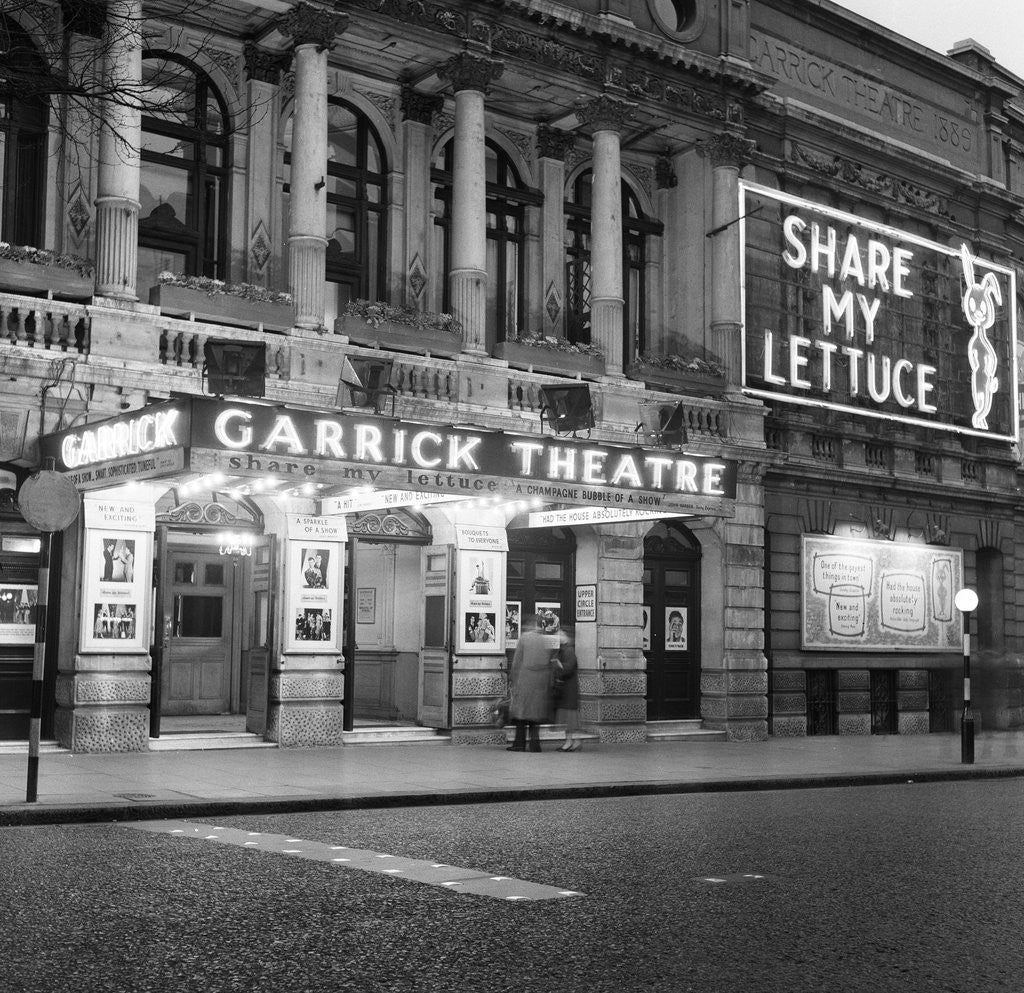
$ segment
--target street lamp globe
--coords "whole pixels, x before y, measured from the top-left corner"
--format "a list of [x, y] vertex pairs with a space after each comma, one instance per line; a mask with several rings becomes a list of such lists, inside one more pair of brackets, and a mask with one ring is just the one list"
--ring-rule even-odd
[[977, 594], [973, 589], [967, 588], [963, 588], [956, 593], [954, 600], [955, 605], [960, 612], [965, 613], [969, 613], [975, 610], [978, 605], [978, 598]]

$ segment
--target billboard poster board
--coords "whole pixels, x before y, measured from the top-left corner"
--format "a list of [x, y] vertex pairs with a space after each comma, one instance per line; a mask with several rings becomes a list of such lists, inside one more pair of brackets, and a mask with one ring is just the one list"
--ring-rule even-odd
[[505, 623], [506, 617], [504, 593], [505, 589], [505, 552], [475, 549], [460, 549], [458, 553], [458, 568], [457, 622], [458, 628], [457, 651], [478, 654], [499, 654], [504, 652]]
[[762, 186], [741, 182], [739, 212], [743, 245], [743, 389], [751, 395], [774, 402], [826, 408], [862, 418], [891, 421], [1014, 443], [1018, 438], [1017, 293], [1015, 269], [977, 254], [967, 243], [945, 244]]
[[885, 541], [873, 541], [806, 535], [802, 539], [802, 601], [801, 648], [837, 651], [909, 651], [962, 652], [962, 617], [954, 606], [954, 596], [963, 584], [962, 550], [951, 548]]

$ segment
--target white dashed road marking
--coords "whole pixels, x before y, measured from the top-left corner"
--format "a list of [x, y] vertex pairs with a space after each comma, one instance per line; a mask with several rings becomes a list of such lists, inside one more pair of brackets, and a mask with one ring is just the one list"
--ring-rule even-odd
[[[156, 820], [137, 822], [124, 822], [122, 826], [147, 832], [222, 843], [250, 850], [262, 851], [328, 863], [344, 869], [355, 869], [405, 879], [454, 891], [512, 901], [532, 901], [584, 896], [579, 892], [503, 876], [493, 876], [473, 869], [461, 868], [428, 860], [421, 860], [279, 835], [248, 831], [178, 820]], [[337, 856], [338, 851], [346, 852], [344, 856]]]

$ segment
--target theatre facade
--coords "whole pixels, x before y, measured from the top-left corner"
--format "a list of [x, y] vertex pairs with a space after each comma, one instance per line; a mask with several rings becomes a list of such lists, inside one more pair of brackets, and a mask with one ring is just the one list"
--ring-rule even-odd
[[[126, 2], [97, 23], [76, 18], [58, 32], [60, 4], [0, 15], [20, 72], [45, 74], [56, 35], [67, 39], [69, 65], [101, 64], [112, 81], [132, 72], [151, 99], [139, 113], [99, 102], [94, 116], [32, 96], [28, 84], [0, 89], [7, 154], [0, 234], [0, 738], [27, 737], [42, 548], [50, 549], [42, 724], [44, 737], [78, 751], [144, 751], [182, 720], [230, 717], [251, 736], [285, 746], [343, 745], [356, 727], [422, 727], [457, 745], [503, 741], [491, 720], [522, 625], [537, 614], [549, 635], [570, 628], [580, 661], [581, 725], [600, 742], [638, 742], [704, 732], [724, 738], [954, 731], [961, 715], [964, 618], [952, 603], [961, 586], [977, 589], [975, 713], [982, 728], [1022, 726], [1018, 360], [1019, 261], [1024, 254], [1024, 85], [973, 42], [940, 56], [828, 3], [768, 0], [536, 3], [224, 3], [211, 23]], [[24, 483], [41, 469], [71, 481], [81, 504], [73, 523], [52, 535], [31, 523]], [[117, 155], [111, 132], [139, 154]]]

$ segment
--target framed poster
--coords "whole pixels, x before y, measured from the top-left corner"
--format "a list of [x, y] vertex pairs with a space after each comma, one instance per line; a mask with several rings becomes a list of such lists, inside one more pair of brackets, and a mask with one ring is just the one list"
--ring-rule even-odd
[[688, 646], [687, 639], [688, 608], [680, 605], [665, 607], [665, 651], [686, 651]]
[[38, 588], [37, 584], [13, 583], [0, 583], [0, 645], [16, 645], [33, 644], [35, 640], [35, 628], [36, 606], [38, 599]]
[[962, 619], [952, 600], [963, 584], [963, 553], [959, 549], [906, 542], [877, 541], [809, 535], [802, 536], [801, 615], [801, 648], [843, 651], [921, 651], [962, 652]]
[[343, 546], [339, 543], [311, 540], [288, 540], [287, 606], [285, 633], [285, 650], [312, 653], [334, 653], [339, 650], [340, 626], [337, 622], [340, 612], [341, 588], [340, 575]]
[[505, 621], [504, 576], [505, 552], [478, 548], [463, 548], [458, 550], [457, 651], [466, 653], [497, 654], [504, 652]]
[[149, 646], [149, 633], [145, 612], [150, 596], [148, 567], [136, 569], [136, 562], [152, 562], [152, 533], [87, 528], [83, 566], [83, 601], [81, 639], [82, 651], [121, 653], [145, 651]]
[[642, 604], [642, 650], [649, 650], [651, 646], [651, 626], [650, 622], [651, 614], [651, 608], [649, 604]]
[[356, 624], [375, 624], [376, 588], [372, 587], [356, 589]]
[[521, 601], [507, 601], [505, 608], [505, 649], [514, 649], [518, 644], [522, 618], [522, 606]]

